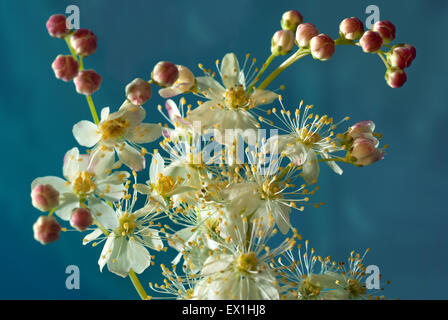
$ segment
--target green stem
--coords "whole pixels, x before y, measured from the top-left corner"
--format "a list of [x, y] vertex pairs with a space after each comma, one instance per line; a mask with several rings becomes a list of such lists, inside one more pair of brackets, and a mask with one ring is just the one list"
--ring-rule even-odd
[[48, 215], [49, 217], [52, 216], [55, 210], [55, 208], [51, 209], [51, 210]]
[[259, 85], [258, 89], [262, 90], [266, 88], [278, 75], [295, 62], [301, 58], [311, 53], [309, 49], [299, 49], [291, 56], [286, 60], [276, 69]]
[[247, 92], [249, 93], [254, 85], [256, 84], [267, 68], [272, 62], [276, 56], [273, 54], [271, 54], [267, 59], [263, 65], [262, 69], [259, 72], [255, 78], [250, 84]]
[[97, 113], [92, 99], [90, 95], [87, 95], [86, 97], [91, 113], [95, 123], [97, 126], [99, 123], [99, 121]]
[[388, 70], [390, 67], [383, 55], [383, 54], [379, 52], [377, 53], [378, 55], [381, 59], [385, 65]]
[[71, 35], [69, 35], [64, 38], [69, 49], [71, 53], [71, 54], [76, 61], [78, 61], [76, 54], [73, 48], [71, 47], [70, 43], [70, 39]]
[[135, 288], [139, 295], [142, 300], [148, 300], [148, 296], [135, 273], [132, 269], [130, 269], [129, 274], [129, 276]]

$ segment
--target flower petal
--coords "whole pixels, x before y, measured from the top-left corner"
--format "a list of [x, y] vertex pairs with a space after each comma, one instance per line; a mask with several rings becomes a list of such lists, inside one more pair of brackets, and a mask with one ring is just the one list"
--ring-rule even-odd
[[134, 238], [131, 238], [128, 243], [127, 250], [128, 259], [131, 263], [131, 267], [135, 273], [140, 274], [147, 268], [149, 267], [151, 259], [148, 250]]
[[224, 56], [224, 57], [221, 64], [221, 75], [223, 82], [223, 83], [227, 89], [228, 89], [235, 86], [239, 84], [239, 78], [240, 70], [239, 66], [238, 61], [235, 54], [233, 53], [229, 53]]
[[129, 273], [131, 266], [131, 261], [128, 256], [128, 242], [125, 237], [115, 237], [113, 248], [112, 252], [107, 262], [107, 264], [109, 271], [118, 275], [122, 277], [126, 277]]
[[128, 143], [124, 142], [120, 147], [116, 147], [115, 149], [118, 155], [118, 158], [127, 166], [133, 170], [138, 171], [142, 171], [145, 167], [145, 159], [138, 150], [129, 145]]
[[306, 161], [303, 165], [302, 169], [303, 177], [306, 183], [312, 185], [310, 184], [315, 184], [319, 175], [319, 167], [318, 160], [316, 154], [311, 148], [308, 152]]
[[89, 121], [83, 120], [73, 126], [73, 134], [78, 143], [81, 145], [89, 148], [94, 146], [99, 141], [101, 137], [98, 131], [98, 126], [93, 123]]
[[43, 177], [40, 177], [35, 179], [31, 184], [31, 190], [32, 190], [38, 185], [44, 185], [49, 184], [54, 188], [61, 194], [67, 193], [71, 193], [72, 191], [70, 187], [70, 184], [67, 184], [67, 182], [61, 178], [54, 176], [47, 176]]
[[113, 232], [108, 235], [107, 239], [103, 248], [99, 259], [98, 262], [100, 269], [101, 273], [105, 264], [109, 261], [111, 254], [112, 253], [114, 249], [115, 239], [115, 235]]
[[226, 90], [223, 86], [212, 77], [206, 76], [202, 77], [200, 77], [196, 78], [197, 82], [197, 90], [201, 92], [207, 99], [214, 100], [223, 100]]
[[88, 202], [88, 206], [92, 214], [99, 223], [104, 227], [108, 229], [113, 229], [117, 228], [119, 224], [117, 215], [114, 209], [103, 201], [99, 199], [95, 198], [91, 198]]
[[93, 151], [90, 156], [90, 160], [86, 170], [91, 173], [94, 173], [96, 178], [100, 179], [104, 178], [107, 174], [109, 169], [112, 169], [114, 164], [115, 159], [115, 155], [113, 149], [105, 148], [98, 146]]
[[143, 123], [139, 125], [138, 125], [132, 133], [127, 136], [127, 139], [132, 142], [139, 144], [144, 143], [148, 143], [152, 142], [160, 137], [162, 133], [162, 129], [160, 125], [148, 123]]
[[83, 245], [85, 245], [91, 242], [92, 241], [96, 240], [97, 238], [103, 234], [103, 232], [98, 228], [92, 232], [85, 236], [83, 240]]
[[68, 221], [71, 217], [72, 211], [80, 206], [79, 201], [79, 199], [75, 194], [71, 193], [65, 193], [62, 198], [59, 206], [55, 209], [55, 214], [63, 220]]
[[153, 156], [150, 167], [150, 172], [149, 178], [150, 176], [150, 180], [153, 184], [156, 181], [157, 177], [158, 174], [163, 172], [164, 168], [164, 161], [162, 157], [159, 153], [157, 153], [153, 155]]
[[268, 104], [272, 103], [274, 100], [278, 99], [279, 95], [274, 92], [266, 90], [255, 89], [254, 91], [249, 98], [251, 106], [253, 107], [261, 105]]

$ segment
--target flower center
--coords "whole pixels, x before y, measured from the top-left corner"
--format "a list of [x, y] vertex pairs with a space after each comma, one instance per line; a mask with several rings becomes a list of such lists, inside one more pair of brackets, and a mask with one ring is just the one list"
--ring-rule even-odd
[[310, 282], [308, 277], [306, 277], [301, 283], [299, 287], [299, 291], [302, 297], [306, 299], [311, 299], [316, 298], [320, 295], [321, 289]]
[[308, 145], [314, 144], [322, 139], [318, 133], [316, 132], [310, 131], [305, 127], [303, 128], [298, 130], [299, 140], [305, 144]]
[[246, 94], [246, 93], [242, 85], [238, 85], [240, 86], [233, 87], [229, 89], [225, 92], [225, 102], [226, 106], [232, 109], [236, 109], [239, 108], [244, 107], [248, 104], [248, 100]]
[[120, 235], [121, 236], [127, 236], [132, 235], [137, 225], [136, 220], [136, 218], [134, 214], [128, 214], [126, 211], [124, 214], [119, 217], [119, 227], [115, 230], [116, 234]]
[[79, 195], [84, 195], [88, 194], [92, 192], [96, 189], [96, 186], [92, 179], [94, 175], [86, 171], [81, 171], [83, 172], [79, 172], [75, 179], [74, 179], [72, 183], [74, 192]]
[[262, 186], [260, 192], [261, 198], [264, 199], [272, 199], [280, 197], [281, 192], [280, 192], [282, 189], [277, 183], [269, 181], [265, 181]]
[[258, 261], [255, 253], [254, 252], [251, 252], [247, 253], [241, 253], [237, 260], [237, 269], [238, 271], [246, 273], [250, 271], [255, 271], [257, 267], [258, 263]]
[[170, 193], [174, 188], [176, 184], [173, 178], [169, 176], [164, 176], [163, 174], [159, 173], [156, 180], [154, 187], [157, 193], [158, 193], [163, 196], [164, 196]]
[[360, 281], [355, 279], [352, 279], [348, 280], [348, 287], [347, 289], [352, 297], [356, 298], [365, 294], [366, 292], [366, 287], [364, 287]]
[[114, 119], [106, 121], [100, 124], [99, 129], [101, 136], [103, 141], [112, 140], [114, 140], [123, 136], [130, 125], [129, 120], [123, 120], [119, 118], [118, 119]]

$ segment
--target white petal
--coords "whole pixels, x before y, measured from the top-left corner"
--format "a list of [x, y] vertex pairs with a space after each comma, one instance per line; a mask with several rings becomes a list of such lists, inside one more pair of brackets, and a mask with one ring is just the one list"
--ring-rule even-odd
[[134, 239], [134, 240], [130, 239], [128, 243], [127, 252], [128, 258], [131, 262], [131, 267], [135, 273], [139, 274], [143, 272], [150, 264], [151, 259], [148, 250], [144, 246]]
[[114, 243], [113, 249], [109, 259], [108, 260], [107, 264], [109, 271], [118, 275], [125, 278], [128, 274], [131, 267], [131, 262], [129, 259], [127, 251], [128, 251], [128, 241], [123, 237], [116, 237]]
[[68, 151], [66, 153], [64, 157], [63, 164], [63, 174], [65, 178], [69, 181], [73, 181], [75, 177], [76, 174], [80, 171], [79, 168], [79, 164], [78, 160], [79, 156], [79, 152], [78, 148], [75, 147]]
[[166, 109], [170, 119], [173, 120], [177, 118], [181, 118], [182, 116], [176, 104], [173, 100], [170, 99], [165, 102], [165, 109]]
[[120, 107], [120, 112], [123, 112], [121, 116], [119, 117], [123, 120], [129, 120], [130, 125], [128, 129], [129, 131], [133, 131], [137, 126], [141, 124], [146, 115], [146, 112], [144, 108], [140, 106], [135, 106], [130, 103], [125, 103], [124, 105]]
[[164, 246], [164, 245], [159, 235], [159, 231], [155, 229], [148, 228], [143, 232], [139, 234], [145, 234], [142, 236], [144, 243], [144, 245], [147, 246], [152, 249], [157, 250], [161, 250]]
[[159, 153], [157, 153], [153, 155], [153, 156], [150, 167], [150, 176], [149, 174], [150, 180], [153, 184], [154, 183], [156, 182], [157, 176], [158, 174], [163, 172], [164, 168], [164, 161], [162, 157]]
[[127, 140], [131, 141], [138, 144], [147, 143], [148, 143], [152, 142], [160, 137], [162, 133], [162, 129], [160, 125], [148, 123], [143, 123], [139, 125], [135, 128], [135, 130], [131, 134], [127, 136]]
[[109, 169], [112, 169], [115, 161], [115, 154], [112, 150], [104, 148], [104, 152], [102, 147], [98, 145], [91, 154], [89, 163], [87, 169], [90, 173], [94, 173], [96, 178], [100, 179], [104, 178], [107, 174]]
[[212, 77], [206, 76], [203, 77], [200, 77], [196, 78], [197, 82], [197, 89], [207, 98], [211, 100], [222, 100], [226, 91], [227, 90]]
[[171, 98], [183, 93], [183, 91], [179, 88], [175, 86], [173, 87], [169, 87], [160, 89], [158, 92], [161, 97], [166, 99], [167, 98]]
[[108, 107], [104, 107], [106, 108], [102, 108], [100, 116], [101, 118], [101, 122], [105, 121], [108, 117], [110, 113], [110, 108]]
[[123, 184], [113, 184], [103, 183], [99, 185], [97, 185], [97, 189], [95, 190], [95, 194], [99, 196], [103, 199], [109, 201], [115, 202], [120, 200], [124, 195], [126, 189], [125, 188]]
[[279, 95], [274, 92], [266, 90], [255, 89], [253, 93], [252, 93], [250, 97], [250, 101], [251, 105], [256, 106], [273, 103], [272, 102], [277, 99], [278, 99]]
[[193, 128], [197, 127], [194, 122], [199, 122], [200, 127], [201, 131], [206, 129], [213, 128], [215, 123], [219, 123], [219, 119], [222, 119], [224, 115], [224, 111], [223, 108], [219, 107], [217, 102], [214, 100], [208, 101], [202, 104], [193, 110], [190, 111], [187, 117], [188, 121], [193, 124]]
[[134, 189], [139, 193], [149, 195], [152, 191], [152, 190], [148, 185], [142, 184], [134, 184]]
[[101, 273], [104, 266], [109, 260], [112, 252], [114, 248], [115, 239], [115, 235], [112, 231], [107, 238], [107, 239], [103, 248], [99, 259], [98, 262], [100, 269]]
[[228, 89], [235, 86], [239, 84], [239, 77], [240, 71], [238, 61], [234, 53], [229, 53], [224, 56], [224, 57], [221, 64], [221, 74], [223, 82], [226, 88]]
[[47, 176], [45, 177], [40, 177], [35, 179], [31, 184], [31, 190], [32, 190], [38, 185], [44, 185], [48, 184], [52, 186], [54, 188], [61, 194], [67, 193], [71, 193], [72, 191], [70, 185], [66, 181], [61, 178], [54, 176]]
[[216, 274], [221, 271], [223, 271], [232, 263], [234, 259], [233, 255], [220, 255], [220, 259], [218, 259], [214, 256], [212, 256], [208, 257], [204, 263], [201, 273], [203, 275], [211, 275]]
[[78, 143], [83, 146], [88, 147], [93, 147], [100, 139], [100, 135], [98, 132], [98, 126], [93, 123], [89, 121], [83, 120], [74, 125], [73, 130], [73, 134]]
[[303, 177], [306, 183], [309, 184], [315, 184], [319, 175], [319, 167], [318, 160], [316, 154], [311, 148], [308, 152], [307, 159], [302, 168]]
[[138, 171], [142, 171], [145, 167], [145, 159], [138, 150], [129, 145], [128, 143], [124, 142], [124, 144], [119, 147], [115, 148], [116, 151], [120, 160], [121, 161], [127, 166], [133, 170]]
[[92, 214], [99, 223], [104, 227], [108, 229], [115, 229], [118, 225], [118, 218], [115, 210], [103, 201], [96, 198], [93, 198], [88, 201], [88, 206]]
[[61, 200], [60, 205], [56, 208], [55, 213], [55, 214], [63, 220], [67, 221], [70, 220], [73, 209], [77, 208], [81, 205], [79, 203], [79, 199], [75, 194], [69, 193], [65, 193]]
[[92, 232], [85, 236], [83, 240], [83, 245], [85, 245], [91, 242], [92, 241], [96, 240], [97, 238], [103, 234], [103, 232], [99, 229], [97, 228]]

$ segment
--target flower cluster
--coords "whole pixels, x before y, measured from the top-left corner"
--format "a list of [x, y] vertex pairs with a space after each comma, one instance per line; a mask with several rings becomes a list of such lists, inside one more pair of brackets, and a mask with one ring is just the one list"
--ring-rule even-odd
[[[40, 217], [33, 226], [35, 239], [43, 244], [54, 243], [65, 229], [56, 219], [67, 221], [74, 230], [89, 233], [83, 237], [83, 244], [104, 244], [98, 262], [101, 271], [106, 265], [109, 271], [123, 277], [130, 277], [142, 299], [150, 298], [136, 276], [155, 264], [153, 253], [172, 249], [177, 252], [170, 269], [162, 264], [163, 284], [149, 284], [155, 292], [168, 294], [177, 299], [357, 299], [370, 297], [364, 282], [366, 273], [362, 256], [351, 254], [348, 266], [315, 256], [306, 241], [304, 254], [302, 237], [292, 223], [291, 215], [308, 207], [319, 207], [324, 203], [314, 201], [321, 163], [325, 162], [337, 174], [342, 175], [341, 163], [363, 168], [383, 159], [387, 145], [379, 147], [381, 137], [372, 121], [360, 121], [350, 126], [345, 124], [350, 117], [335, 122], [331, 116], [313, 113], [314, 106], [301, 103], [296, 108], [284, 106], [281, 94], [265, 89], [281, 72], [309, 53], [317, 60], [324, 61], [332, 58], [336, 45], [349, 44], [361, 46], [364, 52], [378, 53], [387, 66], [387, 82], [394, 88], [404, 83], [401, 75], [415, 57], [415, 49], [409, 45], [395, 45], [386, 53], [380, 49], [395, 38], [395, 28], [389, 21], [379, 21], [366, 33], [358, 18], [346, 18], [340, 25], [340, 38], [335, 40], [321, 33], [296, 10], [283, 13], [281, 21], [282, 30], [276, 31], [271, 42], [271, 54], [259, 70], [249, 53], [241, 64], [233, 52], [216, 61], [217, 72], [198, 64], [203, 73], [197, 76], [187, 67], [164, 61], [155, 64], [149, 80], [137, 78], [126, 86], [124, 102], [115, 111], [105, 106], [98, 117], [91, 95], [99, 89], [101, 78], [94, 70], [84, 70], [84, 58], [94, 53], [97, 47], [97, 37], [89, 29], [67, 30], [64, 15], [54, 15], [46, 22], [50, 36], [66, 40], [71, 55], [59, 55], [52, 65], [56, 77], [64, 81], [74, 81], [78, 93], [85, 95], [94, 121], [83, 120], [75, 123], [71, 132], [85, 154], [76, 147], [68, 150], [63, 159], [63, 177], [47, 176], [35, 179], [31, 185], [32, 205], [39, 210], [49, 213]], [[143, 105], [151, 99], [153, 86], [159, 87], [158, 94], [167, 100], [158, 110], [168, 123], [164, 125], [143, 122], [147, 112]], [[274, 59], [289, 54], [296, 44], [299, 48], [259, 84], [261, 78]], [[182, 96], [177, 103], [170, 98], [188, 93], [201, 99], [194, 107]], [[138, 172], [144, 172], [150, 159], [146, 182], [138, 181]], [[269, 138], [261, 133], [264, 124], [274, 132]], [[160, 139], [158, 147], [149, 152], [146, 145]], [[316, 272], [314, 266], [318, 260], [322, 269]]]

